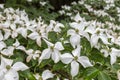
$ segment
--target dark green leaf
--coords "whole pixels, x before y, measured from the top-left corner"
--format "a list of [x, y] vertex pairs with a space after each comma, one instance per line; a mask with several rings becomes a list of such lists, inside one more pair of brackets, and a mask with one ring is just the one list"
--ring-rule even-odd
[[111, 80], [110, 76], [107, 74], [103, 72], [99, 72], [98, 76], [98, 80]]
[[20, 73], [20, 77], [21, 76], [28, 79], [29, 80], [36, 80], [34, 76], [33, 77], [33, 72], [32, 74], [29, 70], [25, 70], [27, 71], [19, 72]]
[[94, 62], [99, 62], [103, 64], [105, 62], [104, 58], [105, 58], [101, 52], [95, 48], [94, 47], [90, 53], [90, 58], [89, 56], [90, 60], [96, 61]]
[[57, 33], [53, 31], [51, 32], [49, 32], [48, 35], [49, 40], [53, 43], [57, 42], [58, 41], [57, 37]]
[[99, 72], [99, 70], [94, 67], [91, 67], [87, 69], [86, 70], [84, 74], [85, 74], [85, 80], [91, 80], [97, 76]]
[[65, 65], [61, 62], [59, 62], [53, 66], [53, 71], [62, 69]]

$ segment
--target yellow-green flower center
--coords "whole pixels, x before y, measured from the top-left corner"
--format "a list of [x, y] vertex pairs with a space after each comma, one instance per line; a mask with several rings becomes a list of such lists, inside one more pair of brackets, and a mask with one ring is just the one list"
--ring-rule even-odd
[[75, 29], [76, 33], [79, 33], [79, 30], [77, 29]]
[[75, 56], [74, 59], [76, 62], [78, 60], [78, 56]]
[[12, 67], [9, 65], [7, 65], [6, 68], [8, 70]]
[[53, 50], [54, 48], [54, 46], [51, 46], [50, 49]]
[[99, 29], [96, 33], [96, 34], [100, 34], [100, 33]]

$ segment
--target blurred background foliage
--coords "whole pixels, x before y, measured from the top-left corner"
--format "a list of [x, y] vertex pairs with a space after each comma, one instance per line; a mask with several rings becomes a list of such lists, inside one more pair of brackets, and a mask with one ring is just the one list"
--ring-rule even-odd
[[[13, 7], [15, 9], [19, 9], [17, 8], [22, 9], [24, 9], [28, 14], [31, 19], [38, 18], [36, 17], [42, 16], [43, 19], [45, 19], [45, 21], [48, 21], [52, 19], [54, 20], [58, 17], [58, 13], [55, 13], [59, 10], [60, 10], [62, 5], [68, 4], [68, 5], [73, 1], [79, 1], [77, 0], [33, 0], [30, 2], [26, 0], [1, 0], [0, 3], [4, 3], [6, 8], [9, 7]], [[44, 6], [39, 3], [42, 2], [46, 2], [46, 4]]]
[[[0, 3], [4, 3], [5, 5], [5, 7], [13, 7], [15, 9], [23, 9], [27, 12], [29, 17], [32, 19], [34, 19], [40, 16], [47, 22], [49, 23], [50, 20], [65, 21], [69, 22], [70, 20], [71, 22], [71, 16], [66, 15], [67, 13], [69, 13], [67, 14], [72, 13], [72, 15], [76, 15], [78, 11], [83, 18], [84, 16], [86, 20], [96, 20], [100, 22], [104, 22], [103, 23], [107, 21], [111, 21], [110, 20], [109, 16], [98, 16], [93, 13], [88, 11], [85, 7], [84, 5], [80, 4], [79, 3], [78, 5], [78, 1], [82, 1], [83, 0], [0, 0]], [[90, 5], [95, 10], [103, 10], [106, 5], [105, 1], [103, 0], [85, 0], [84, 3]], [[114, 23], [116, 24], [120, 24], [119, 18], [117, 17], [120, 17], [116, 15], [120, 14], [116, 10], [116, 7], [117, 7], [119, 7], [120, 7], [120, 0], [115, 0], [115, 7], [111, 7], [110, 9], [105, 11], [106, 12], [112, 17], [116, 19], [115, 20]], [[64, 5], [67, 5], [71, 7], [72, 8], [68, 11], [63, 9], [64, 8], [60, 7]], [[61, 15], [59, 12], [60, 10], [64, 10], [65, 12], [65, 14]], [[77, 2], [77, 4], [75, 5], [70, 4], [74, 1]], [[112, 20], [111, 22], [113, 22]]]

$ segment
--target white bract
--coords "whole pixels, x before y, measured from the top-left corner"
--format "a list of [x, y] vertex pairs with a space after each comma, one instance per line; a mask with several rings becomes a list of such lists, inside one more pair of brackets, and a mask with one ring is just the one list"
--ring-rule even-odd
[[0, 51], [7, 46], [6, 45], [3, 41], [0, 41]]
[[120, 56], [120, 50], [115, 48], [112, 48], [110, 54], [109, 52], [111, 59], [110, 57], [110, 62], [112, 66], [116, 61], [118, 56], [119, 58]]
[[64, 25], [61, 23], [53, 21], [55, 20], [50, 20], [50, 24], [49, 25], [46, 29], [47, 33], [48, 32], [52, 31], [59, 32], [60, 34], [61, 30], [60, 28], [64, 28]]
[[72, 55], [71, 53], [65, 53], [61, 55], [61, 61], [66, 64], [72, 63], [71, 64], [71, 73], [72, 77], [76, 76], [78, 74], [79, 70], [79, 62], [84, 68], [88, 67], [92, 66], [92, 65], [89, 60], [88, 57], [84, 56], [80, 56], [81, 50], [80, 52], [80, 47], [77, 47], [76, 49], [72, 51]]
[[8, 56], [12, 56], [14, 53], [13, 54], [14, 48], [13, 46], [8, 46], [8, 47], [2, 50], [1, 53], [2, 54]]
[[32, 59], [37, 60], [35, 59], [39, 58], [39, 56], [41, 52], [42, 51], [37, 50], [35, 51], [32, 49], [27, 50], [25, 51], [28, 56], [26, 59], [26, 62], [28, 62]]
[[19, 80], [19, 76], [18, 71], [23, 71], [27, 69], [29, 68], [25, 65], [25, 64], [21, 62], [17, 62], [13, 64], [13, 60], [5, 58], [2, 56], [1, 55], [1, 59], [0, 72], [0, 80]]
[[52, 60], [56, 63], [59, 62], [61, 53], [59, 52], [62, 50], [64, 50], [64, 48], [61, 42], [57, 42], [54, 44], [44, 39], [44, 40], [48, 46], [49, 47], [43, 50], [41, 55], [39, 59], [39, 63], [44, 59], [49, 59], [51, 56]]
[[24, 51], [26, 50], [24, 46], [19, 44], [21, 43], [16, 39], [15, 43], [13, 43], [12, 47], [13, 45], [14, 49], [16, 49]]
[[[8, 56], [12, 56], [14, 54], [14, 50], [17, 49], [24, 51], [25, 51], [25, 47], [21, 45], [20, 44], [18, 40], [16, 38], [16, 42], [11, 46], [7, 46], [6, 48], [6, 44], [4, 42], [0, 42], [1, 46], [1, 50], [0, 48], [1, 52], [1, 54]], [[4, 48], [4, 49], [3, 50], [3, 48]]]
[[[41, 47], [41, 45], [42, 43], [41, 43], [42, 39], [46, 38], [47, 39], [47, 33], [46, 33], [46, 30], [45, 30], [46, 28], [45, 27], [46, 25], [42, 25], [42, 23], [40, 24], [40, 22], [38, 23], [38, 26], [35, 31], [34, 31], [31, 34], [28, 35], [28, 38], [32, 39], [32, 40], [36, 40], [37, 45]], [[41, 25], [41, 26], [40, 26]]]
[[105, 33], [105, 30], [104, 29], [96, 28], [92, 28], [92, 26], [89, 27], [85, 30], [87, 31], [91, 34], [91, 38], [90, 39], [91, 45], [92, 47], [97, 45], [98, 44], [98, 40], [101, 39], [104, 44], [110, 44], [108, 41], [108, 37]]
[[107, 57], [110, 55], [110, 64], [112, 65], [117, 61], [117, 57], [120, 57], [120, 50], [115, 48], [109, 48], [111, 49], [107, 48], [109, 49], [101, 49], [101, 52], [104, 53], [104, 56]]
[[42, 79], [45, 80], [50, 79], [48, 78], [53, 78], [54, 76], [53, 72], [52, 74], [50, 70], [46, 70], [44, 71], [43, 71], [42, 75]]
[[120, 80], [120, 70], [118, 70], [117, 73], [118, 80]]

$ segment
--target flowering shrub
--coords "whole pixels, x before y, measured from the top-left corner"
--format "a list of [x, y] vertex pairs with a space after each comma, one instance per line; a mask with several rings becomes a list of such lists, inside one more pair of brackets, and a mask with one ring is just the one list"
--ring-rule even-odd
[[[40, 4], [44, 7], [40, 7], [41, 13], [39, 17], [30, 19], [30, 12], [26, 13], [27, 11], [20, 9], [15, 9], [12, 5], [6, 8], [3, 3], [0, 6], [0, 62], [0, 80], [57, 80], [116, 80], [120, 79], [120, 41], [120, 27], [119, 25], [120, 19], [119, 15], [120, 11], [119, 0], [101, 0], [103, 1], [98, 0], [92, 1], [94, 0], [83, 0], [76, 2], [72, 2], [70, 6], [64, 5], [61, 10], [57, 12], [53, 12], [52, 14], [49, 14], [49, 6], [46, 11], [45, 5], [49, 5], [49, 3], [41, 1]], [[27, 0], [26, 3], [31, 4], [33, 0]], [[33, 17], [37, 15], [37, 9], [35, 10], [36, 14], [34, 12]], [[47, 17], [53, 15], [53, 18], [44, 18]], [[44, 11], [46, 14], [44, 16]], [[61, 18], [58, 20], [56, 19]]]

